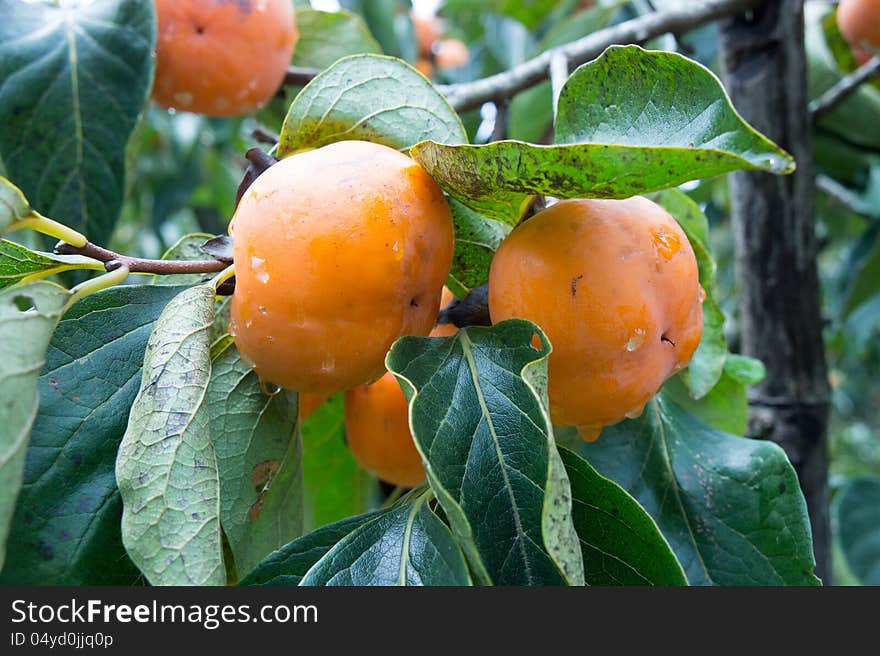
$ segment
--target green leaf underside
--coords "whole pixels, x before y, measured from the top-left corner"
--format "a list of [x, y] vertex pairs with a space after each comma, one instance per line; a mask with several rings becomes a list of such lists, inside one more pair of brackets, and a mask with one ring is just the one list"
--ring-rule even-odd
[[155, 20], [153, 4], [136, 0], [105, 0], [61, 6], [0, 0], [0, 85], [0, 153], [9, 175], [39, 211], [88, 235], [95, 243], [107, 243], [121, 207], [124, 195], [125, 148], [150, 91], [154, 64]]
[[38, 406], [38, 377], [44, 363], [49, 341], [70, 295], [67, 290], [47, 282], [37, 282], [0, 292], [0, 401], [0, 509], [0, 570], [4, 565], [7, 541], [16, 501], [22, 482], [27, 444]]
[[221, 543], [218, 470], [210, 434], [206, 394], [211, 371], [209, 335], [213, 318], [214, 290], [209, 286], [197, 286], [185, 290], [174, 297], [157, 320], [147, 345], [140, 390], [132, 406], [127, 429], [120, 445], [115, 474], [123, 501], [122, 536], [127, 552], [149, 582], [155, 585], [222, 585], [226, 582]]
[[305, 586], [374, 586], [378, 585], [393, 586], [462, 586], [470, 584], [467, 566], [463, 556], [450, 531], [431, 510], [426, 496], [422, 495], [414, 500], [397, 504], [390, 511], [379, 514], [361, 525], [344, 537], [310, 568], [299, 584]]
[[680, 564], [651, 516], [626, 492], [615, 483], [599, 475], [588, 462], [573, 452], [560, 446], [560, 454], [571, 483], [573, 503], [573, 520], [580, 540], [583, 557], [586, 583], [590, 585], [687, 585], [687, 580]]
[[420, 141], [431, 139], [447, 143], [463, 143], [468, 140], [463, 125], [446, 100], [423, 75], [401, 60], [380, 55], [364, 54], [342, 58], [311, 81], [293, 101], [282, 127], [278, 149], [278, 157], [284, 157], [302, 149], [318, 147], [342, 140], [364, 140], [379, 143], [403, 151]]
[[679, 189], [668, 189], [654, 195], [652, 199], [672, 215], [685, 233], [697, 259], [700, 281], [706, 295], [703, 305], [703, 332], [700, 343], [685, 372], [683, 378], [692, 397], [698, 399], [706, 395], [718, 382], [722, 374], [728, 351], [724, 330], [725, 317], [719, 306], [716, 278], [716, 264], [709, 248], [709, 223], [698, 204]]
[[303, 449], [303, 470], [305, 502], [304, 517], [306, 530], [317, 528], [369, 510], [380, 501], [380, 492], [377, 480], [358, 466], [345, 442], [344, 394], [338, 394], [323, 403], [301, 426]]
[[650, 402], [641, 418], [606, 427], [598, 441], [581, 445], [578, 450], [601, 474], [622, 486], [651, 514], [675, 552], [692, 585], [816, 585], [809, 518], [796, 475], [781, 448], [771, 442], [740, 437], [718, 432], [680, 409], [661, 393]]
[[4, 177], [0, 176], [0, 236], [2, 236], [11, 225], [15, 222], [30, 215], [33, 212], [26, 198], [18, 188]]
[[296, 539], [268, 556], [246, 577], [241, 581], [240, 585], [298, 585], [308, 570], [324, 556], [332, 547], [358, 527], [387, 512], [383, 510], [353, 516], [326, 525]]
[[6, 240], [0, 240], [0, 290], [23, 281], [30, 276], [37, 275], [43, 276], [74, 269], [90, 269], [104, 271], [103, 263], [84, 256], [72, 255], [62, 255], [33, 251], [19, 244]]
[[487, 281], [490, 265], [495, 252], [511, 229], [509, 225], [480, 216], [454, 199], [450, 199], [449, 205], [453, 219], [455, 238], [453, 263], [446, 285], [459, 299], [465, 297], [471, 290]]
[[[386, 365], [396, 375], [410, 400], [410, 426], [426, 467], [427, 477], [478, 579], [502, 585], [583, 583], [581, 554], [570, 516], [571, 498], [568, 480], [553, 441], [552, 429], [546, 409], [546, 360], [550, 350], [549, 343], [534, 323], [510, 319], [491, 328], [470, 327], [449, 338], [401, 337], [388, 354]], [[540, 350], [530, 345], [533, 335], [540, 339]]]
[[269, 396], [262, 391], [258, 377], [251, 367], [243, 363], [229, 337], [224, 348], [213, 357], [211, 380], [208, 386], [207, 399], [210, 423], [220, 480], [220, 513], [222, 526], [234, 556], [237, 576], [245, 576], [270, 553], [297, 537], [302, 531], [302, 488], [301, 445], [297, 425], [297, 404], [295, 395], [284, 391]]
[[853, 479], [840, 491], [835, 499], [832, 511], [836, 540], [840, 547], [849, 569], [863, 585], [875, 586], [880, 585], [880, 478], [866, 478]]
[[126, 555], [120, 535], [122, 504], [114, 474], [116, 455], [139, 384], [144, 351], [154, 322], [168, 302], [180, 289], [139, 285], [114, 287], [81, 299], [65, 313], [51, 340], [39, 382], [40, 404], [27, 453], [22, 490], [13, 520], [8, 547], [17, 554], [0, 575], [0, 583], [22, 585], [132, 585], [140, 576]]
[[300, 36], [297, 42], [291, 63], [295, 66], [311, 67], [323, 69], [330, 66], [343, 56], [366, 53], [381, 54], [382, 50], [380, 45], [370, 33], [360, 17], [348, 11], [327, 12], [311, 9], [299, 9], [296, 13], [296, 22]]
[[675, 53], [643, 50], [637, 46], [613, 46], [595, 60], [576, 69], [560, 93], [556, 127], [556, 145], [544, 146], [509, 140], [480, 145], [449, 145], [432, 138], [413, 147], [412, 155], [451, 196], [487, 217], [515, 223], [531, 195], [542, 194], [560, 198], [622, 198], [676, 186], [692, 179], [711, 177], [739, 169], [788, 173], [795, 167], [790, 156], [748, 126], [733, 109], [720, 82], [708, 69]]

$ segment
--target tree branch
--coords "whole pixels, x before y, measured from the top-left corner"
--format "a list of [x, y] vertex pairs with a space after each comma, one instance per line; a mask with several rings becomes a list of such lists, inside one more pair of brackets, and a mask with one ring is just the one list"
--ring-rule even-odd
[[880, 55], [877, 55], [851, 73], [844, 77], [819, 97], [810, 103], [810, 109], [814, 125], [856, 90], [862, 84], [874, 77], [880, 77]]
[[54, 249], [57, 254], [82, 255], [104, 262], [106, 271], [112, 271], [126, 265], [131, 273], [178, 274], [210, 273], [219, 272], [227, 267], [229, 263], [214, 259], [201, 261], [195, 260], [156, 260], [132, 257], [120, 254], [88, 242], [83, 247], [76, 247], [64, 242], [59, 242]]
[[596, 57], [611, 44], [642, 43], [666, 33], [682, 34], [707, 22], [753, 9], [762, 4], [764, 0], [704, 0], [699, 2], [693, 2], [679, 9], [651, 13], [595, 32], [580, 39], [547, 51], [507, 71], [475, 81], [439, 87], [458, 112], [478, 107], [485, 102], [510, 97], [547, 79], [554, 56], [563, 55], [572, 69]]
[[310, 82], [315, 77], [323, 71], [321, 69], [313, 68], [289, 66], [286, 71], [283, 84], [293, 86], [304, 86]]

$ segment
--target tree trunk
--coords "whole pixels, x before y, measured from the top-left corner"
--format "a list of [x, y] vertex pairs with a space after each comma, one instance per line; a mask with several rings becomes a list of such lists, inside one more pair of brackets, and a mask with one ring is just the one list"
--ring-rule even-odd
[[791, 176], [776, 176], [758, 172], [741, 172], [730, 175], [733, 227], [739, 294], [740, 324], [743, 352], [764, 361], [768, 377], [750, 391], [749, 435], [770, 439], [782, 446], [797, 471], [810, 514], [818, 577], [830, 583], [830, 547], [827, 438], [829, 401], [816, 256], [814, 205], [815, 187], [804, 46], [803, 0], [770, 0], [752, 13], [726, 21], [721, 27], [721, 47], [727, 87], [733, 103], [747, 121], [795, 156], [798, 170]]

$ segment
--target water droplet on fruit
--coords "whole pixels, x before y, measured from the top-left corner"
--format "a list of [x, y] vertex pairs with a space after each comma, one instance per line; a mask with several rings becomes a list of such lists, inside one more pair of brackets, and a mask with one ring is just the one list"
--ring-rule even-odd
[[665, 260], [669, 260], [681, 250], [681, 243], [677, 234], [669, 232], [662, 228], [656, 229], [651, 227], [650, 231], [655, 249]]
[[245, 325], [246, 329], [249, 329], [252, 325], [252, 321], [248, 319], [248, 320], [245, 321]]
[[322, 362], [321, 367], [322, 372], [327, 373], [332, 372], [335, 368], [335, 359], [331, 356], [326, 356]]
[[282, 388], [275, 384], [268, 381], [264, 381], [261, 377], [259, 381], [260, 388], [264, 395], [269, 396], [275, 396], [280, 392]]
[[626, 350], [629, 352], [633, 352], [640, 348], [644, 343], [646, 339], [646, 331], [642, 328], [636, 328], [626, 344]]
[[234, 338], [236, 335], [236, 324], [234, 320], [230, 320], [230, 322], [228, 328], [228, 333]]
[[267, 313], [267, 308], [264, 306], [260, 305], [259, 307], [258, 305], [258, 310], [261, 314], [266, 315]]
[[251, 258], [251, 266], [255, 273], [256, 280], [264, 284], [268, 283], [270, 277], [265, 267], [265, 259], [253, 256]]
[[636, 419], [641, 416], [644, 410], [644, 404], [625, 413], [625, 416], [629, 419]]

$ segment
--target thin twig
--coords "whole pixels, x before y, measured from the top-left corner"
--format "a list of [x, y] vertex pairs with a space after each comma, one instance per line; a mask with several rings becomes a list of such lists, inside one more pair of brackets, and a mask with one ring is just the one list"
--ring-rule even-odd
[[818, 174], [816, 177], [816, 185], [819, 190], [823, 192], [843, 207], [857, 215], [872, 219], [880, 219], [880, 208], [875, 210], [865, 202], [860, 199], [857, 194], [832, 178], [824, 174]]
[[652, 13], [597, 31], [580, 39], [547, 51], [507, 71], [478, 80], [440, 87], [453, 107], [459, 111], [471, 109], [499, 98], [508, 98], [547, 79], [552, 59], [557, 52], [563, 53], [571, 67], [576, 67], [596, 57], [610, 45], [632, 43], [641, 44], [665, 33], [684, 34], [689, 30], [711, 21], [734, 15], [759, 6], [765, 0], [702, 0], [677, 9]]
[[264, 126], [258, 126], [252, 130], [251, 134], [258, 143], [262, 143], [270, 145], [274, 145], [278, 143], [279, 139], [279, 136]]
[[284, 83], [285, 85], [294, 86], [304, 86], [321, 73], [321, 69], [313, 68], [289, 66], [285, 74]]
[[814, 123], [818, 122], [851, 94], [862, 84], [876, 76], [880, 76], [880, 55], [877, 55], [851, 73], [844, 77], [819, 97], [810, 103], [810, 109]]
[[104, 262], [106, 270], [113, 271], [125, 265], [131, 273], [176, 274], [211, 273], [222, 271], [229, 264], [218, 260], [156, 260], [132, 257], [120, 254], [89, 242], [80, 248], [60, 241], [55, 248], [55, 253], [62, 254], [83, 255]]

